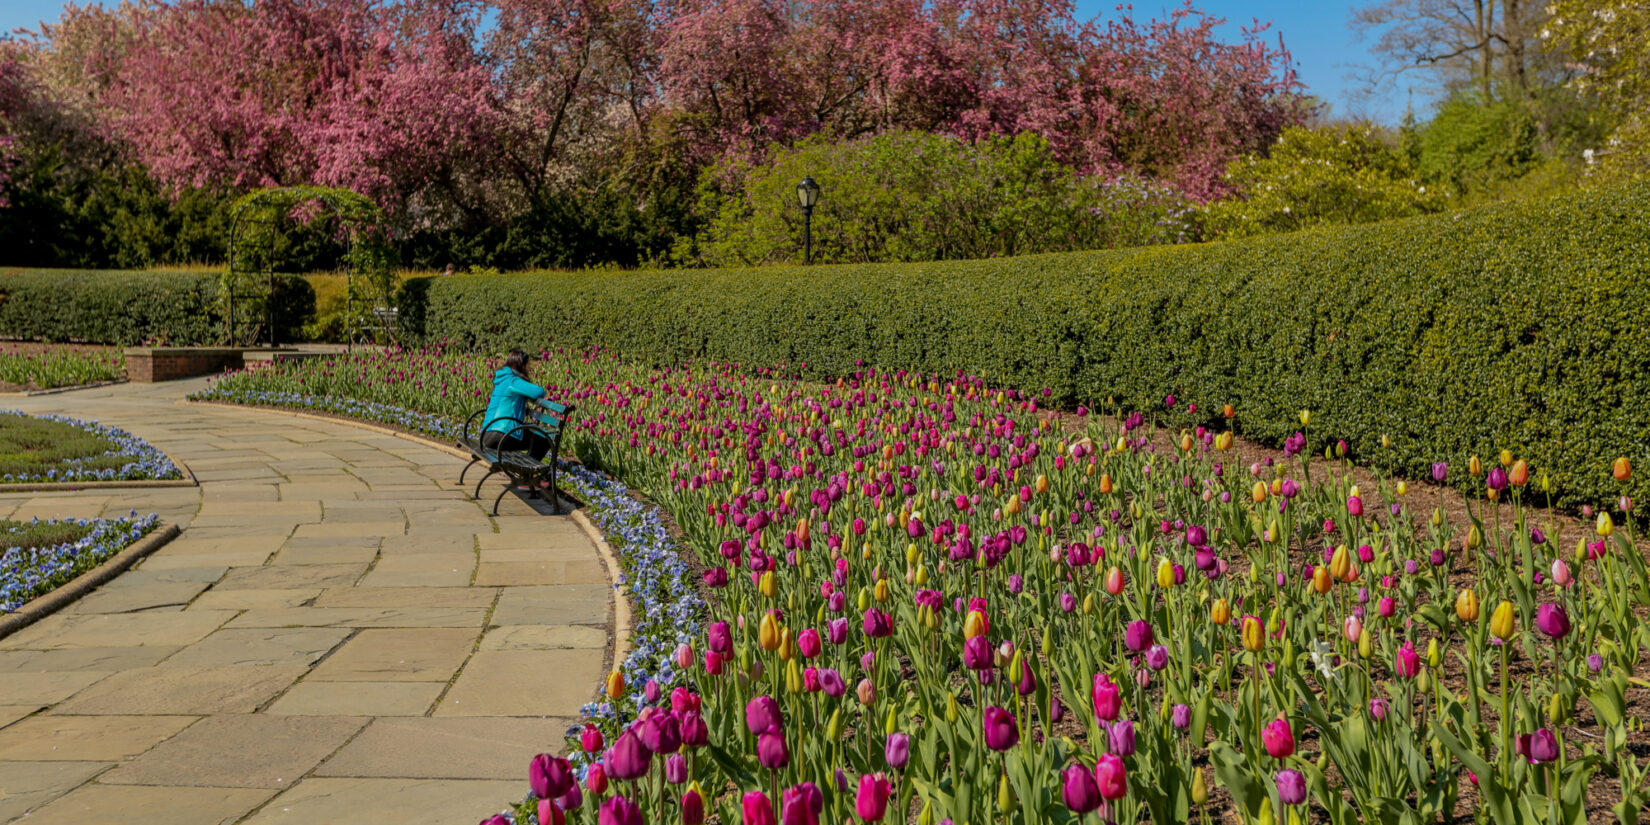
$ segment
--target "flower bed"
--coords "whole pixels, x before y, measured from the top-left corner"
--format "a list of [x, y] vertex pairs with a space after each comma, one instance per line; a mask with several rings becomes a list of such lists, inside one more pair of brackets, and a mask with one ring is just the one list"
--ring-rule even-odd
[[179, 479], [183, 474], [163, 452], [130, 433], [115, 427], [55, 415], [31, 416], [14, 410], [0, 410], [0, 485], [63, 482]]
[[[1436, 822], [1474, 811], [1490, 822], [1628, 820], [1647, 802], [1642, 714], [1650, 572], [1620, 516], [1633, 502], [1602, 509], [1579, 545], [1557, 542], [1557, 525], [1526, 505], [1539, 498], [1540, 469], [1517, 457], [1437, 456], [1436, 480], [1463, 479], [1478, 491], [1462, 519], [1412, 509], [1407, 483], [1382, 477], [1358, 486], [1346, 461], [1311, 467], [1301, 457], [1345, 447], [1302, 411], [1283, 460], [1233, 463], [1231, 433], [1169, 396], [1158, 414], [1185, 427], [1161, 442], [1144, 419], [1086, 420], [1075, 433], [1026, 393], [993, 390], [973, 379], [861, 370], [830, 386], [707, 363], [655, 370], [604, 353], [547, 354], [534, 366], [553, 397], [579, 406], [568, 436], [575, 455], [644, 492], [676, 521], [719, 594], [693, 644], [677, 648], [669, 672], [610, 676], [608, 696], [642, 705], [629, 724], [588, 730], [577, 745], [590, 767], [542, 755], [529, 768], [531, 798], [502, 818], [518, 823], [699, 823], [711, 808], [727, 823], [903, 820], [973, 822], [1186, 821], [1204, 816], [1251, 821]], [[346, 397], [457, 419], [494, 361], [427, 350], [274, 367], [220, 379], [207, 395], [231, 400], [253, 391]], [[1634, 473], [1625, 459], [1603, 472], [1619, 490]], [[1506, 523], [1485, 499], [1513, 503]]]
[[0, 390], [34, 390], [85, 385], [118, 379], [124, 373], [124, 360], [120, 349], [65, 345], [44, 345], [12, 342], [0, 344]]
[[128, 517], [109, 519], [86, 519], [21, 522], [0, 521], [0, 569], [0, 614], [13, 612], [29, 601], [45, 594], [91, 569], [150, 532], [160, 523], [155, 513], [139, 517], [135, 510]]

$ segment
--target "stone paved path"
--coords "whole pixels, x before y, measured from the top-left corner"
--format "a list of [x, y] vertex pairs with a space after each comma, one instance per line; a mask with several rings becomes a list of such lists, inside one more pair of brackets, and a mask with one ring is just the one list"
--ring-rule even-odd
[[22, 519], [154, 511], [185, 528], [183, 534], [137, 566], [68, 608], [0, 642], [0, 823], [163, 825], [380, 823], [470, 825], [524, 795], [527, 762], [537, 752], [560, 749], [580, 705], [593, 697], [600, 682], [612, 613], [611, 590], [594, 546], [570, 519], [538, 514], [526, 501], [508, 495], [497, 519], [452, 484], [463, 462], [436, 449], [347, 425], [270, 413], [179, 404], [200, 381], [109, 388], [30, 398], [0, 398], [0, 406], [93, 418], [131, 430], [190, 466], [199, 488], [0, 494], [0, 517]]

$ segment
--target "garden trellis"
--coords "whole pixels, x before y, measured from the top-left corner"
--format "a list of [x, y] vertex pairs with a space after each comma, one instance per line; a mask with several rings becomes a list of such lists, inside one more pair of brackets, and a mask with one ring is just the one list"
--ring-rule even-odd
[[232, 207], [227, 265], [220, 292], [227, 344], [234, 345], [252, 344], [262, 337], [271, 348], [278, 344], [276, 317], [280, 306], [277, 294], [276, 247], [284, 229], [294, 223], [311, 232], [332, 232], [332, 239], [345, 247], [341, 262], [347, 276], [346, 330], [348, 344], [388, 341], [393, 335], [391, 256], [382, 210], [371, 199], [349, 190], [309, 186], [294, 186], [260, 190], [239, 198]]

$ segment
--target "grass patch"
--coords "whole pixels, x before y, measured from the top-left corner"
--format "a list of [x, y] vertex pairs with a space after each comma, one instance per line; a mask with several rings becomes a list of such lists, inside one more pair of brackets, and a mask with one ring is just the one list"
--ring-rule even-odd
[[13, 411], [0, 411], [0, 484], [70, 481], [165, 479], [181, 477], [181, 473], [164, 454], [140, 439], [116, 428], [54, 416], [34, 417]]

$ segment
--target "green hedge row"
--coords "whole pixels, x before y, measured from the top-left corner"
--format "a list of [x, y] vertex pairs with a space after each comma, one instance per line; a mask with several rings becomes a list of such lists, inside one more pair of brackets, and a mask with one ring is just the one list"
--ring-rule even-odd
[[[68, 341], [120, 345], [135, 345], [152, 342], [178, 346], [215, 344], [222, 339], [225, 327], [216, 300], [220, 284], [219, 272], [185, 272], [26, 270], [0, 275], [0, 337], [50, 341]], [[277, 281], [279, 339], [291, 342], [315, 312], [314, 290], [301, 277], [283, 276]]]
[[1423, 478], [1431, 462], [1449, 460], [1461, 479], [1464, 459], [1508, 448], [1550, 472], [1567, 503], [1613, 501], [1620, 488], [1608, 475], [1609, 460], [1627, 454], [1642, 471], [1631, 485], [1642, 493], [1650, 462], [1650, 315], [1650, 183], [1556, 199], [1370, 225], [1328, 228], [1237, 242], [962, 262], [732, 270], [448, 277], [411, 282], [402, 302], [409, 337], [498, 350], [514, 345], [604, 346], [662, 361], [699, 357], [754, 365], [801, 364], [820, 376], [850, 372], [858, 362], [931, 371], [967, 370], [1000, 385], [1050, 389], [1057, 401], [1094, 403], [1111, 397], [1124, 407], [1157, 411], [1169, 392], [1209, 410], [1233, 402], [1241, 432], [1276, 444], [1299, 428], [1298, 410], [1312, 409], [1314, 442], [1343, 437], [1362, 458]]

